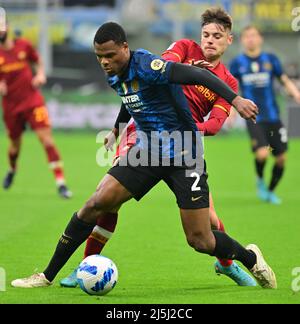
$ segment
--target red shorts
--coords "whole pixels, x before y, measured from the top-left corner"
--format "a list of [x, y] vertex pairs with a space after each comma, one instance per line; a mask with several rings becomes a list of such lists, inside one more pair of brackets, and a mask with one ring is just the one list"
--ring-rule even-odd
[[128, 125], [122, 133], [120, 138], [120, 142], [116, 150], [115, 159], [119, 158], [118, 157], [126, 155], [126, 154], [131, 147], [136, 143], [136, 130], [135, 125], [136, 124], [132, 123]]
[[13, 140], [18, 139], [24, 131], [26, 129], [26, 125], [29, 124], [32, 129], [35, 130], [41, 128], [46, 128], [50, 127], [50, 121], [47, 108], [44, 106], [40, 106], [31, 109], [14, 114], [4, 113], [3, 119], [8, 132], [9, 137]]

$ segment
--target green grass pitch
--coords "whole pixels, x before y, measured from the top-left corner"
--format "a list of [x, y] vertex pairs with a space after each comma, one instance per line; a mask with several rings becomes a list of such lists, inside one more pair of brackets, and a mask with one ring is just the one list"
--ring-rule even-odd
[[[300, 200], [299, 186], [300, 180], [299, 166], [300, 154], [300, 140], [290, 140], [288, 165], [283, 180], [278, 189], [278, 193], [284, 203], [280, 206], [273, 206], [259, 201], [256, 197], [252, 157], [246, 135], [237, 135], [218, 136], [206, 140], [206, 156], [208, 167], [210, 188], [214, 196], [216, 209], [229, 234], [243, 244], [254, 243], [260, 245], [265, 257], [276, 273], [278, 282], [278, 290], [264, 290], [259, 287], [239, 287], [226, 277], [215, 275], [213, 267], [214, 258], [196, 253], [186, 243], [174, 197], [163, 182], [155, 188], [139, 203], [132, 201], [126, 204], [122, 209], [115, 234], [103, 251], [103, 255], [110, 257], [117, 264], [119, 272], [119, 282], [111, 293], [103, 297], [90, 297], [79, 289], [64, 289], [59, 286], [59, 280], [69, 273], [81, 259], [83, 246], [77, 251], [58, 275], [54, 285], [48, 288], [30, 289], [17, 289], [9, 287], [11, 280], [32, 274], [35, 270], [42, 271], [52, 255], [58, 239], [74, 211], [78, 210], [93, 192], [97, 184], [107, 169], [98, 167], [95, 160], [97, 148], [95, 133], [59, 133], [54, 134], [64, 160], [67, 179], [75, 197], [69, 201], [61, 200], [57, 195], [52, 176], [48, 169], [44, 154], [32, 132], [25, 135], [19, 166], [19, 171], [13, 187], [7, 193], [0, 189], [0, 267], [6, 271], [6, 291], [0, 291], [0, 303], [88, 303], [111, 304], [172, 303], [185, 304], [218, 303], [300, 303], [300, 293], [294, 292], [291, 287], [293, 279], [292, 269], [300, 266], [299, 252]], [[0, 137], [0, 175], [4, 175], [7, 169], [6, 154], [7, 141], [3, 132]], [[265, 174], [270, 175], [271, 163], [269, 163]]]

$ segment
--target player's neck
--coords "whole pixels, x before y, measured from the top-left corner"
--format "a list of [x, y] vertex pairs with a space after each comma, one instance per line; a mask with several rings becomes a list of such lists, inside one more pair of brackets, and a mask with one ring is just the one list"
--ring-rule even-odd
[[260, 56], [261, 52], [261, 48], [257, 48], [259, 49], [250, 50], [246, 50], [245, 53], [246, 55], [252, 58], [256, 58], [256, 57]]
[[210, 62], [213, 66], [215, 68], [220, 62], [220, 58], [216, 59], [215, 59]]
[[219, 57], [217, 58], [207, 58], [207, 61], [213, 65], [213, 69], [214, 68], [220, 63], [221, 58]]

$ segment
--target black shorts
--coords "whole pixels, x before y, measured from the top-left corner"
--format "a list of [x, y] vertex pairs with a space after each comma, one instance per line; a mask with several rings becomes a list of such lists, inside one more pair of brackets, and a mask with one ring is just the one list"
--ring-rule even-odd
[[277, 156], [287, 151], [288, 147], [288, 141], [287, 132], [281, 121], [274, 123], [261, 122], [256, 124], [250, 121], [247, 121], [248, 132], [251, 138], [252, 142], [252, 151], [255, 152], [260, 148], [269, 146], [273, 155]]
[[[138, 201], [150, 191], [156, 184], [162, 180], [166, 183], [175, 195], [176, 197], [178, 207], [182, 209], [192, 209], [209, 208], [209, 188], [207, 182], [208, 175], [205, 170], [202, 175], [187, 168], [188, 167], [168, 166], [158, 166], [154, 167], [150, 166], [138, 166], [134, 167], [130, 166], [121, 166], [118, 164], [108, 171], [108, 173], [120, 182], [132, 195]], [[187, 170], [191, 171], [190, 176], [186, 176], [186, 172]]]

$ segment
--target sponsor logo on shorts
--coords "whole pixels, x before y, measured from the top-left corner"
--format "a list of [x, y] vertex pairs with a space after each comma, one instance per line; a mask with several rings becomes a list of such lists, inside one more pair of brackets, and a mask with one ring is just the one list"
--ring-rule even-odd
[[190, 199], [194, 202], [199, 200], [204, 196], [201, 196], [197, 197], [193, 197]]

